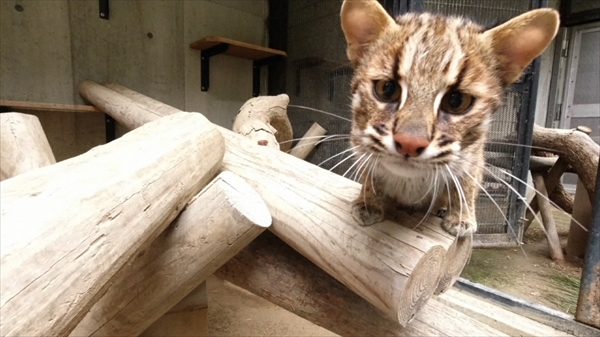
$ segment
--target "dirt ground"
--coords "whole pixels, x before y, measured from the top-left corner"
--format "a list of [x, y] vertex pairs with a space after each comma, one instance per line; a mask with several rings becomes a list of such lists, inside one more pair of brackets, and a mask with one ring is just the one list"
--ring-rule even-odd
[[[554, 263], [549, 256], [548, 246], [545, 236], [538, 223], [534, 221], [524, 237], [523, 251], [519, 248], [503, 249], [478, 249], [474, 250], [471, 260], [463, 272], [462, 277], [488, 286], [518, 297], [573, 315], [576, 307], [583, 260], [569, 261], [562, 263]], [[554, 215], [563, 250], [566, 245], [570, 221], [570, 216], [557, 210]]]
[[[581, 272], [581, 262], [557, 264], [550, 259], [545, 237], [538, 224], [534, 223], [525, 235], [523, 249], [525, 253], [519, 248], [499, 249], [476, 249], [469, 264], [465, 269], [462, 276], [468, 279], [545, 306], [568, 313], [573, 314], [576, 306]], [[209, 302], [208, 319], [210, 336], [337, 336], [329, 331], [321, 328], [257, 296], [213, 276], [207, 282]], [[567, 215], [556, 211], [555, 218], [563, 246], [565, 246], [570, 220]]]

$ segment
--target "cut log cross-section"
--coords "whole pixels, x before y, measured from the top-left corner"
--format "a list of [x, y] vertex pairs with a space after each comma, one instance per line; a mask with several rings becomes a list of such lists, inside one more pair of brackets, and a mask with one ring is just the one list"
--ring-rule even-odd
[[2, 317], [1, 336], [44, 336], [67, 335], [106, 290], [110, 279], [158, 236], [183, 208], [217, 173], [225, 150], [222, 136], [208, 120], [199, 114], [179, 113], [145, 125], [114, 142], [97, 147], [84, 154], [56, 164], [25, 173], [0, 183], [1, 216], [0, 239], [2, 272], [0, 313]]
[[105, 295], [100, 299], [70, 336], [137, 336], [170, 309], [263, 231], [271, 224], [271, 217], [266, 206], [258, 194], [239, 177], [229, 172], [223, 172], [190, 201], [189, 205], [167, 229], [125, 269], [112, 278], [113, 285]]
[[0, 118], [0, 181], [4, 180], [28, 171], [56, 163], [56, 161], [47, 139], [37, 116], [20, 113], [1, 113]]
[[[222, 168], [237, 174], [248, 182], [263, 198], [273, 216], [273, 223], [270, 230], [331, 275], [391, 317], [405, 326], [435, 291], [445, 267], [446, 251], [440, 243], [402, 226], [393, 226], [389, 233], [384, 233], [375, 227], [360, 227], [355, 223], [351, 214], [351, 204], [359, 193], [360, 185], [299, 159], [276, 150], [254, 144], [239, 134], [217, 126], [226, 141], [226, 153]], [[107, 105], [98, 107], [111, 115], [113, 106]], [[143, 120], [143, 116], [136, 116], [136, 121]], [[120, 95], [112, 91], [111, 95]]]

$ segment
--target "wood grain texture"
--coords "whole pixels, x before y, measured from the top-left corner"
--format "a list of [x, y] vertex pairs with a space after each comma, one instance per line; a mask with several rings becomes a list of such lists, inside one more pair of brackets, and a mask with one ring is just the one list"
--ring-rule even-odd
[[501, 336], [505, 334], [478, 322], [472, 318], [432, 298], [405, 328], [333, 278], [269, 232], [265, 232], [251, 243], [216, 272], [217, 276], [224, 279], [322, 327], [342, 336]]
[[208, 183], [220, 165], [224, 149], [222, 136], [201, 114], [179, 113], [146, 125], [109, 144], [97, 147], [80, 156], [15, 177], [1, 182], [1, 212], [0, 241], [2, 266], [0, 312], [2, 317], [0, 336], [34, 336], [67, 335], [106, 290], [110, 279], [154, 239], [177, 215], [190, 199]]
[[137, 336], [196, 288], [209, 276], [263, 231], [271, 224], [271, 217], [266, 206], [258, 194], [240, 178], [229, 172], [223, 172], [193, 198], [173, 223], [150, 246], [140, 253], [130, 264], [111, 279], [112, 286], [104, 296], [99, 300], [71, 334], [71, 336]]
[[218, 127], [226, 142], [226, 152], [223, 162], [223, 168], [239, 175], [261, 194], [273, 215], [273, 225], [269, 229], [284, 241], [321, 268], [371, 303], [402, 324], [407, 324], [433, 293], [438, 284], [445, 262], [446, 250], [436, 241], [400, 225], [387, 225], [385, 232], [376, 226], [362, 227], [355, 223], [351, 214], [352, 201], [358, 196], [360, 189], [359, 184], [294, 157], [273, 149], [256, 145], [244, 137], [224, 128]]
[[36, 116], [14, 112], [0, 114], [0, 181], [10, 178], [29, 171], [56, 163], [53, 153], [40, 122]]
[[200, 50], [204, 50], [222, 43], [229, 44], [229, 49], [223, 54], [227, 55], [242, 58], [253, 60], [258, 60], [274, 56], [287, 56], [287, 54], [283, 51], [235, 40], [216, 36], [208, 36], [190, 44], [190, 48]]
[[289, 97], [285, 94], [281, 94], [276, 96], [262, 96], [251, 98], [239, 109], [239, 113], [234, 120], [232, 130], [251, 140], [256, 144], [260, 142], [266, 141], [266, 146], [284, 151], [288, 151], [291, 147], [291, 141], [293, 136], [293, 132], [291, 124], [287, 115], [287, 107], [289, 103]]
[[586, 190], [591, 204], [594, 204], [594, 191], [599, 160], [600, 146], [593, 141], [586, 133], [575, 129], [569, 130], [542, 128], [544, 127], [534, 125], [532, 146], [553, 149], [573, 167]]
[[537, 201], [543, 224], [543, 225], [549, 246], [550, 255], [553, 260], [558, 261], [564, 260], [564, 256], [562, 250], [554, 219], [552, 213], [552, 207], [547, 199], [548, 195], [543, 175], [539, 174], [533, 174], [532, 176], [535, 189], [537, 190], [541, 197]]

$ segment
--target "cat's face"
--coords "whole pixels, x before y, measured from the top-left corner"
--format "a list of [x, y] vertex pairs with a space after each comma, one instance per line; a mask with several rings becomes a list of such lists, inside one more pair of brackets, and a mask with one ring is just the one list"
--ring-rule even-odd
[[494, 70], [494, 62], [487, 53], [481, 37], [482, 28], [465, 20], [425, 14], [411, 14], [398, 18], [397, 22], [387, 28], [371, 45], [357, 62], [352, 87], [353, 124], [351, 138], [359, 153], [363, 152], [376, 153], [385, 161], [412, 168], [421, 169], [460, 160], [466, 149], [474, 143], [483, 141], [490, 115], [500, 106], [503, 85]]
[[376, 1], [360, 1], [346, 0], [342, 8], [342, 26], [348, 42], [348, 55], [356, 70], [352, 85], [352, 100], [353, 120], [351, 139], [359, 155], [366, 153], [376, 155], [386, 166], [400, 170], [426, 173], [438, 165], [480, 160], [472, 156], [482, 157], [482, 148], [491, 114], [500, 107], [504, 87], [514, 82], [529, 63], [544, 50], [556, 33], [556, 14], [550, 10], [539, 10], [537, 15], [525, 14], [487, 32], [481, 26], [464, 19], [424, 14], [408, 14], [393, 20]]

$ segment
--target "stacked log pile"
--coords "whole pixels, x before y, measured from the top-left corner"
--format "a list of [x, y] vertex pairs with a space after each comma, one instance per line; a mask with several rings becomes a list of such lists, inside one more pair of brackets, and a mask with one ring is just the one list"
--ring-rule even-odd
[[[360, 185], [283, 152], [260, 144], [232, 131], [210, 124], [200, 113], [185, 113], [115, 84], [108, 87], [85, 81], [79, 88], [84, 97], [132, 131], [121, 138], [78, 157], [2, 181], [2, 335], [138, 335], [188, 295], [213, 272], [284, 307], [297, 306], [296, 313], [339, 334], [458, 335], [503, 335], [431, 298], [433, 294], [445, 292], [457, 278], [470, 255], [471, 239], [457, 240], [442, 231], [439, 219], [432, 217], [416, 228], [412, 228], [421, 219], [404, 216], [403, 225], [388, 221], [369, 227], [356, 226], [351, 215], [351, 203], [359, 193]], [[277, 245], [289, 250], [288, 246], [305, 257], [302, 263], [278, 254]], [[260, 276], [250, 280], [248, 272], [267, 278], [276, 277], [287, 282], [261, 282]], [[254, 240], [266, 227], [275, 234]], [[19, 266], [27, 266], [28, 272], [18, 272]], [[264, 249], [273, 245], [272, 252]]]

